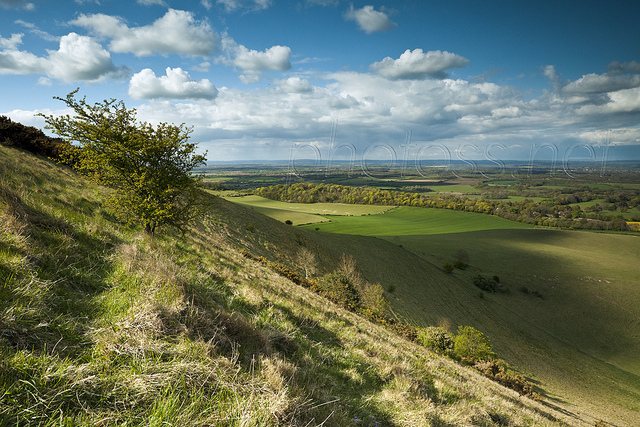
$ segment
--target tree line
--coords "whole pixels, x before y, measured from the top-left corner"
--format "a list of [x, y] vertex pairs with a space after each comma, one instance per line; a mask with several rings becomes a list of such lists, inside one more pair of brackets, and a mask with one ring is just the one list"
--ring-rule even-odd
[[[577, 229], [630, 231], [630, 227], [622, 217], [595, 211], [591, 208], [583, 211], [579, 206], [568, 206], [565, 201], [551, 198], [540, 201], [526, 199], [519, 201], [505, 199], [475, 198], [462, 195], [440, 194], [428, 196], [424, 194], [382, 189], [374, 187], [353, 187], [336, 184], [295, 183], [290, 185], [282, 184], [254, 189], [253, 194], [274, 200], [296, 203], [320, 203], [324, 202], [335, 203], [377, 205], [408, 206], [446, 209], [487, 214], [523, 223], [542, 226]], [[624, 199], [627, 207], [640, 203], [640, 195], [630, 195], [625, 192]]]

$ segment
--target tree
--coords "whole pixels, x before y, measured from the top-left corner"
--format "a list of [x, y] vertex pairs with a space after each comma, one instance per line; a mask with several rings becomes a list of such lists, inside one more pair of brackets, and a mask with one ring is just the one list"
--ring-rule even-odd
[[62, 101], [75, 112], [75, 116], [66, 115], [57, 117], [44, 115], [47, 127], [66, 140], [78, 145], [75, 167], [78, 171], [98, 183], [113, 188], [105, 203], [108, 210], [120, 220], [130, 223], [139, 222], [148, 234], [153, 235], [158, 227], [167, 225], [181, 228], [197, 216], [200, 193], [197, 180], [192, 174], [193, 169], [206, 161], [205, 155], [196, 154], [197, 144], [188, 142], [191, 130], [183, 124], [178, 126], [162, 122], [155, 127], [148, 123], [136, 121], [136, 109], [127, 109], [123, 102], [113, 99], [89, 105], [85, 99], [75, 100], [77, 89], [63, 98], [54, 98]]
[[297, 262], [301, 265], [305, 272], [305, 278], [308, 279], [310, 275], [315, 275], [317, 272], [318, 263], [315, 254], [305, 247], [301, 247], [297, 255]]

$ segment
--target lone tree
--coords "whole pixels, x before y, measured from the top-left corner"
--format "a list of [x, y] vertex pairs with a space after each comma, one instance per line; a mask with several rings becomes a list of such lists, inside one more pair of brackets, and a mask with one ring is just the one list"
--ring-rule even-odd
[[198, 214], [199, 196], [198, 181], [192, 174], [193, 169], [206, 161], [205, 155], [196, 154], [197, 144], [188, 142], [191, 129], [182, 124], [178, 126], [162, 122], [155, 127], [146, 122], [137, 122], [135, 109], [127, 109], [122, 101], [106, 100], [89, 106], [84, 96], [80, 101], [75, 99], [78, 88], [63, 98], [57, 97], [75, 112], [75, 116], [66, 115], [57, 117], [44, 115], [47, 127], [66, 140], [76, 144], [73, 153], [75, 168], [95, 182], [113, 188], [105, 203], [105, 207], [119, 220], [129, 223], [141, 223], [147, 233], [153, 235], [159, 226], [183, 227]]

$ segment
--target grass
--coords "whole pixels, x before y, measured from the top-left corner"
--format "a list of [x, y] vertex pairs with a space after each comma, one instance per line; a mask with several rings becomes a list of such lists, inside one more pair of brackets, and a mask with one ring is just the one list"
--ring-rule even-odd
[[310, 224], [325, 222], [330, 221], [326, 217], [327, 215], [338, 216], [356, 216], [378, 214], [394, 208], [390, 206], [363, 205], [328, 203], [316, 203], [312, 204], [292, 203], [288, 203], [267, 199], [259, 196], [249, 195], [251, 196], [233, 197], [228, 197], [227, 200], [247, 206], [269, 217], [277, 220], [281, 222], [291, 221], [293, 225]]
[[[489, 231], [432, 236], [400, 236], [391, 239], [426, 260], [438, 264], [455, 258], [456, 251], [465, 250], [470, 255], [470, 271], [455, 273], [462, 281], [469, 281], [473, 274], [497, 275], [511, 290], [511, 295], [485, 295], [483, 303], [488, 311], [505, 323], [501, 325], [489, 316], [476, 315], [475, 325], [483, 327], [494, 336], [502, 336], [495, 344], [511, 363], [531, 374], [554, 393], [576, 404], [581, 411], [604, 414], [624, 425], [632, 425], [638, 422], [640, 391], [640, 364], [637, 358], [640, 346], [633, 337], [640, 335], [640, 299], [637, 294], [639, 273], [637, 261], [640, 251], [640, 241], [634, 236], [552, 230], [495, 230]], [[598, 401], [593, 388], [596, 383], [598, 392], [608, 396], [603, 408], [593, 403]], [[398, 300], [396, 305], [401, 306], [409, 300]], [[532, 295], [535, 290], [542, 298]], [[510, 337], [515, 330], [519, 336]], [[417, 293], [412, 299], [421, 297]]]
[[315, 247], [325, 270], [333, 268], [335, 248], [321, 249], [318, 233], [296, 230], [249, 209], [211, 197], [209, 213], [184, 234], [163, 229], [153, 240], [136, 227], [117, 225], [101, 207], [102, 188], [89, 185], [68, 170], [20, 151], [0, 147], [0, 378], [0, 425], [28, 426], [103, 425], [107, 426], [214, 425], [236, 426], [315, 425], [349, 426], [360, 420], [379, 425], [558, 425], [562, 414], [523, 397], [360, 318], [299, 287], [239, 254], [240, 247], [276, 260], [293, 256], [301, 246]]
[[335, 233], [382, 236], [403, 235], [418, 235], [452, 233], [492, 229], [530, 228], [529, 225], [514, 222], [492, 216], [450, 210], [410, 207], [403, 206], [382, 214], [359, 217], [345, 217], [331, 216], [331, 223], [318, 224], [304, 228], [317, 228], [321, 231]]

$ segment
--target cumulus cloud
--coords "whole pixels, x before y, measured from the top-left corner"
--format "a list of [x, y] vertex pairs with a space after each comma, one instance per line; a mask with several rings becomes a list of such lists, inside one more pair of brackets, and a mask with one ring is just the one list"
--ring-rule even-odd
[[229, 37], [223, 37], [223, 49], [228, 56], [225, 58], [219, 58], [219, 61], [235, 67], [240, 70], [241, 74], [240, 78], [245, 83], [254, 83], [259, 81], [263, 71], [267, 70], [278, 71], [285, 71], [291, 68], [290, 58], [291, 56], [291, 51], [290, 47], [277, 45], [262, 51], [253, 50], [238, 44]]
[[367, 5], [360, 9], [354, 9], [352, 4], [350, 8], [344, 15], [346, 20], [351, 20], [356, 22], [360, 28], [362, 30], [369, 34], [376, 32], [383, 32], [397, 27], [396, 23], [390, 20], [386, 13], [380, 11], [376, 11], [373, 6]]
[[386, 56], [382, 61], [371, 64], [370, 69], [387, 78], [395, 80], [402, 79], [447, 78], [446, 70], [453, 68], [462, 68], [468, 64], [469, 60], [456, 54], [445, 51], [429, 51], [425, 53], [420, 49], [410, 50], [408, 49], [396, 60]]
[[9, 74], [43, 74], [51, 78], [67, 82], [78, 81], [97, 81], [109, 78], [125, 78], [131, 73], [127, 67], [116, 67], [113, 63], [109, 52], [89, 37], [79, 35], [75, 33], [70, 33], [60, 38], [59, 50], [48, 50], [48, 57], [39, 57], [28, 52], [20, 51], [14, 48], [0, 52], [0, 73]]
[[210, 100], [215, 98], [218, 92], [214, 85], [207, 78], [199, 81], [194, 81], [188, 73], [180, 68], [173, 68], [168, 67], [164, 76], [157, 77], [153, 71], [147, 68], [136, 74], [130, 80], [128, 94], [135, 99], [206, 99]]
[[309, 93], [313, 91], [313, 88], [309, 81], [305, 79], [301, 79], [300, 77], [290, 77], [289, 79], [283, 80], [277, 82], [279, 90], [286, 93]]
[[552, 65], [545, 67], [544, 73], [550, 80], [554, 87], [554, 97], [552, 98], [555, 103], [576, 106], [575, 113], [581, 115], [598, 115], [640, 111], [640, 73], [640, 64], [634, 61], [629, 63], [612, 62], [609, 66], [610, 72], [602, 74], [589, 73], [573, 81], [564, 81]]
[[138, 56], [148, 56], [155, 53], [174, 54], [209, 57], [213, 51], [217, 50], [218, 37], [206, 21], [198, 21], [192, 12], [169, 9], [166, 14], [149, 25], [138, 27], [129, 27], [122, 18], [103, 14], [81, 15], [70, 23], [87, 29], [100, 36], [111, 40], [108, 48], [112, 51], [118, 53], [132, 53]]

